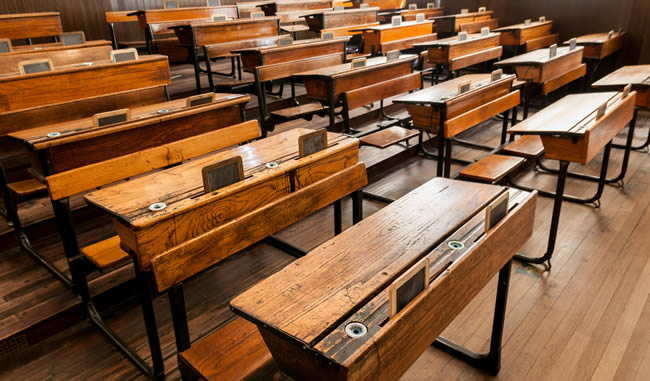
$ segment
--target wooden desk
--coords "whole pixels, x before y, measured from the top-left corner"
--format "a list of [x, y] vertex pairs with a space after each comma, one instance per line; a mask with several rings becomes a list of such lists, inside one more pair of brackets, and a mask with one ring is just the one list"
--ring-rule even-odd
[[579, 46], [575, 50], [571, 51], [569, 47], [558, 47], [556, 56], [552, 58], [549, 57], [549, 48], [541, 49], [503, 60], [495, 63], [495, 66], [513, 68], [517, 75], [518, 79], [527, 81], [526, 88], [524, 92], [525, 103], [524, 104], [524, 120], [528, 115], [529, 101], [536, 93], [540, 93], [544, 96], [557, 89], [577, 79], [585, 76], [586, 72], [586, 65], [582, 64], [582, 60], [583, 48]]
[[493, 31], [500, 33], [500, 44], [503, 46], [509, 46], [517, 48], [517, 53], [520, 47], [524, 46], [526, 51], [532, 51], [540, 48], [547, 47], [558, 42], [558, 34], [551, 34], [553, 23], [550, 19], [544, 22], [536, 21], [532, 21], [528, 26], [524, 23], [497, 28]]
[[19, 75], [19, 63], [27, 60], [50, 59], [55, 68], [87, 62], [101, 62], [109, 59], [112, 48], [110, 41], [99, 40], [97, 41], [90, 41], [83, 44], [68, 46], [53, 46], [35, 50], [21, 50], [8, 53], [0, 53], [0, 75], [9, 74]]
[[[200, 76], [201, 68], [199, 63], [201, 58], [205, 61], [211, 90], [214, 88], [211, 67], [209, 59], [221, 57], [230, 56], [232, 51], [238, 49], [261, 46], [276, 45], [279, 34], [279, 17], [265, 17], [263, 18], [234, 20], [182, 25], [172, 28], [179, 40], [180, 45], [189, 49], [194, 66], [197, 89], [201, 90]], [[241, 80], [241, 72], [238, 76]]]
[[57, 12], [43, 12], [39, 13], [7, 14], [0, 16], [0, 38], [6, 38], [11, 40], [28, 39], [42, 37], [47, 37], [58, 38], [63, 31], [61, 25], [60, 14]]
[[49, 104], [62, 103], [66, 101], [141, 88], [171, 84], [169, 66], [166, 57], [153, 55], [143, 57], [137, 60], [117, 63], [100, 63], [89, 66], [83, 65], [47, 72], [5, 77], [0, 77], [0, 114], [12, 111], [31, 108]]
[[[104, 210], [112, 216], [122, 243], [136, 256], [142, 270], [146, 271], [157, 266], [159, 270], [166, 265], [167, 259], [184, 255], [182, 248], [191, 246], [213, 234], [228, 234], [233, 240], [229, 244], [222, 240], [220, 244], [202, 248], [218, 254], [218, 259], [212, 255], [203, 257], [203, 261], [220, 260], [278, 231], [300, 218], [293, 216], [287, 216], [291, 222], [284, 221], [277, 226], [272, 220], [260, 222], [262, 226], [252, 229], [246, 225], [248, 220], [240, 217], [259, 210], [275, 201], [296, 193], [319, 181], [363, 164], [358, 162], [358, 140], [339, 134], [329, 134], [327, 149], [316, 154], [298, 159], [298, 137], [313, 130], [295, 129], [225, 151], [208, 155], [169, 169], [132, 180], [127, 184], [120, 184], [93, 192], [85, 196], [86, 200]], [[204, 194], [201, 173], [201, 167], [235, 156], [242, 156], [245, 175], [244, 180], [220, 191]], [[143, 213], [152, 203], [164, 202], [168, 205], [164, 211]], [[168, 279], [157, 277], [157, 284], [163, 291]], [[278, 168], [268, 168], [264, 165], [270, 162], [278, 163]], [[170, 228], [176, 232], [172, 235], [160, 234]]]
[[[592, 84], [592, 87], [601, 90], [621, 90], [629, 84], [633, 85], [631, 89], [637, 92], [635, 107], [645, 109], [650, 109], [650, 65], [634, 65], [622, 67]], [[650, 145], [650, 130], [648, 137], [643, 144], [636, 146], [632, 146], [632, 150], [643, 150]], [[614, 144], [614, 148], [624, 148], [620, 145]]]
[[376, 7], [380, 10], [396, 10], [406, 8], [406, 0], [351, 0], [353, 8], [360, 8], [360, 4], [364, 3], [371, 7]]
[[136, 15], [140, 24], [144, 31], [147, 44], [149, 51], [152, 52], [153, 32], [151, 28], [151, 24], [157, 24], [171, 22], [198, 20], [212, 20], [213, 16], [222, 15], [234, 19], [238, 18], [237, 7], [233, 5], [228, 6], [210, 7], [193, 7], [169, 9], [152, 9], [139, 11], [128, 14], [130, 16]]
[[[428, 131], [438, 135], [437, 176], [450, 177], [452, 154], [452, 138], [464, 131], [500, 113], [505, 113], [502, 143], [505, 139], [505, 129], [507, 125], [507, 111], [520, 104], [520, 95], [518, 90], [512, 91], [512, 84], [516, 77], [512, 75], [505, 75], [499, 80], [490, 83], [490, 74], [470, 74], [450, 80], [428, 88], [394, 99], [392, 103], [401, 103], [405, 104], [413, 122], [413, 127], [422, 131]], [[458, 85], [470, 80], [472, 87], [468, 93], [458, 94]]]
[[321, 30], [347, 26], [350, 25], [363, 25], [377, 22], [377, 12], [380, 8], [374, 7], [372, 8], [356, 9], [352, 9], [340, 11], [326, 11], [314, 12], [313, 14], [304, 16], [306, 22], [310, 29], [315, 32], [320, 33]]
[[410, 9], [400, 10], [400, 14], [402, 17], [403, 21], [415, 21], [417, 14], [423, 13], [426, 19], [428, 19], [439, 16], [443, 16], [444, 12], [442, 8], [421, 8], [419, 9]]
[[[265, 65], [275, 64], [313, 57], [337, 53], [344, 53], [349, 37], [342, 37], [329, 40], [314, 39], [294, 41], [292, 44], [283, 46], [265, 46], [234, 50], [232, 52], [240, 55], [244, 71], [249, 72], [253, 72], [255, 67]], [[288, 73], [288, 77], [293, 73]]]
[[304, 72], [293, 75], [292, 78], [302, 80], [308, 95], [313, 98], [328, 105], [329, 121], [329, 129], [335, 129], [335, 108], [340, 99], [343, 92], [363, 87], [389, 79], [405, 75], [411, 73], [413, 69], [413, 63], [417, 59], [417, 55], [401, 55], [399, 59], [388, 61], [385, 56], [368, 59], [366, 66], [352, 70], [352, 63], [348, 63]]
[[[583, 57], [586, 59], [602, 59], [622, 49], [625, 37], [625, 33], [621, 33], [615, 32], [612, 38], [608, 38], [609, 33], [599, 33], [584, 35], [576, 38], [577, 44], [583, 47]], [[566, 45], [570, 44], [570, 40], [563, 43]]]
[[427, 54], [428, 62], [437, 65], [447, 66], [450, 71], [454, 71], [494, 59], [501, 57], [502, 52], [502, 48], [499, 44], [499, 33], [491, 33], [485, 37], [478, 34], [469, 34], [467, 40], [461, 41], [456, 37], [450, 37], [438, 40], [414, 44], [415, 47], [427, 48]]
[[[559, 171], [551, 171], [559, 174], [556, 193], [540, 191], [541, 195], [552, 196], [555, 200], [547, 251], [542, 257], [534, 258], [516, 256], [522, 261], [539, 264], [546, 263], [550, 269], [550, 260], [554, 250], [561, 209], [562, 200], [574, 202], [599, 205], [599, 200], [606, 182], [607, 170], [612, 140], [628, 123], [633, 122], [635, 115], [634, 108], [636, 93], [633, 92], [623, 99], [623, 93], [611, 92], [598, 93], [576, 94], [568, 95], [508, 130], [508, 133], [526, 135], [539, 135], [542, 141], [546, 158], [560, 161]], [[598, 181], [598, 190], [593, 197], [585, 199], [564, 195], [564, 187], [570, 161], [584, 165], [591, 161], [604, 148], [603, 161], [599, 178], [577, 174], [573, 175], [585, 179]], [[601, 118], [597, 118], [598, 108], [605, 103], [609, 104], [606, 112]], [[630, 133], [633, 134], [634, 122], [630, 126]], [[518, 187], [527, 190], [531, 189], [516, 185]], [[625, 162], [622, 173], [624, 176]]]
[[394, 50], [400, 50], [412, 48], [413, 44], [437, 39], [437, 35], [433, 31], [433, 21], [418, 22], [412, 21], [407, 21], [398, 26], [387, 24], [357, 29], [363, 31], [363, 54], [384, 54], [389, 51]]
[[[9, 137], [25, 144], [32, 156], [32, 167], [41, 179], [50, 175], [165, 144], [243, 122], [245, 105], [249, 99], [247, 95], [231, 94], [217, 94], [214, 103], [187, 108], [185, 98], [172, 101], [131, 108], [131, 121], [98, 128], [93, 127], [93, 117], [42, 126], [36, 128], [10, 133]], [[54, 138], [47, 135], [52, 132], [60, 134]], [[167, 110], [164, 114], [158, 110]]]
[[[230, 306], [235, 313], [256, 324], [280, 369], [295, 380], [355, 380], [376, 379], [397, 380], [435, 340], [472, 299], [499, 273], [499, 287], [490, 355], [491, 360], [471, 362], [495, 374], [499, 368], [499, 356], [511, 258], [532, 235], [536, 195], [518, 191], [510, 192], [512, 208], [496, 226], [485, 232], [485, 207], [509, 189], [501, 187], [436, 178], [417, 188], [286, 267], [231, 300]], [[409, 272], [423, 257], [429, 260], [429, 278], [423, 278], [428, 287], [394, 316], [389, 315], [390, 285], [400, 276]], [[364, 328], [358, 338], [346, 333], [346, 327], [353, 322], [360, 323]], [[451, 241], [462, 242], [463, 249], [451, 250]], [[442, 339], [436, 343], [449, 351], [448, 341]]]
[[437, 28], [437, 33], [441, 35], [452, 35], [460, 31], [460, 25], [468, 23], [478, 22], [488, 20], [492, 18], [493, 11], [488, 11], [484, 12], [474, 12], [463, 14], [457, 14], [434, 17]]

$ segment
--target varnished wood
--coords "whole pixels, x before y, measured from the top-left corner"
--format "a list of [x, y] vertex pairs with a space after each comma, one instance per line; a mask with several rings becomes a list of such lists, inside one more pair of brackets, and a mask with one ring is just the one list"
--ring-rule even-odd
[[332, 54], [297, 60], [288, 61], [283, 63], [259, 66], [254, 69], [257, 78], [262, 82], [289, 77], [294, 73], [299, 73], [306, 70], [315, 70], [319, 68], [328, 67], [343, 64], [345, 53], [338, 53], [336, 54]]
[[242, 64], [245, 71], [252, 72], [257, 66], [276, 64], [339, 53], [344, 53], [349, 37], [334, 38], [336, 39], [326, 40], [317, 39], [301, 41], [296, 41], [289, 45], [281, 46], [265, 46], [253, 48], [233, 50], [233, 53], [241, 55]]
[[263, 379], [270, 379], [278, 369], [260, 334], [255, 325], [241, 318], [237, 318], [194, 344], [187, 350], [179, 354], [179, 362], [191, 372], [195, 377], [210, 380]]
[[128, 260], [129, 256], [125, 251], [120, 248], [120, 242], [119, 237], [116, 235], [105, 240], [100, 241], [85, 247], [81, 249], [82, 254], [92, 262], [96, 266], [100, 269], [108, 269]]
[[132, 13], [137, 16], [142, 27], [145, 28], [150, 24], [154, 24], [172, 21], [186, 21], [200, 19], [206, 19], [211, 20], [213, 16], [222, 15], [235, 19], [238, 18], [236, 5], [225, 5], [218, 7], [185, 7], [173, 9], [149, 9]]
[[530, 39], [525, 43], [525, 51], [528, 52], [533, 51], [539, 49], [548, 47], [559, 42], [559, 34], [551, 34], [544, 36], [538, 38]]
[[324, 29], [328, 29], [342, 27], [350, 25], [363, 25], [377, 22], [377, 11], [380, 9], [376, 7], [369, 7], [371, 8], [345, 10], [343, 11], [324, 11], [304, 16], [305, 21], [311, 30], [318, 33]]
[[[460, 234], [468, 221], [482, 223], [484, 206], [504, 192], [504, 188], [446, 180], [438, 178], [428, 182], [343, 233], [232, 300], [231, 305], [235, 312], [256, 323], [281, 369], [291, 377], [299, 379], [334, 380], [374, 378], [397, 379], [419, 356], [462, 308], [513, 255], [532, 233], [535, 195], [522, 195], [519, 207], [512, 210], [498, 228], [492, 230], [442, 276], [438, 276], [448, 250], [446, 240]], [[401, 274], [425, 256], [430, 258], [434, 268], [432, 285], [394, 318], [387, 321], [387, 287]], [[351, 340], [343, 331], [349, 321], [363, 322], [369, 328], [366, 337]], [[302, 350], [304, 346], [329, 359], [331, 364], [324, 365], [316, 355]], [[421, 212], [425, 205], [438, 205], [435, 211]], [[368, 255], [368, 242], [372, 242], [372, 256]], [[463, 288], [466, 292], [453, 292]]]
[[[490, 82], [490, 74], [472, 74], [456, 78], [422, 90], [394, 99], [393, 102], [406, 104], [413, 121], [414, 128], [439, 133], [441, 118], [445, 116], [444, 122], [445, 130], [443, 134], [446, 138], [452, 137], [499, 113], [511, 108], [519, 104], [519, 91], [510, 91], [515, 77], [511, 75], [504, 76], [498, 81]], [[458, 85], [467, 81], [471, 81], [473, 87], [468, 93], [458, 94]]]
[[424, 14], [426, 20], [427, 19], [435, 17], [444, 15], [444, 12], [442, 8], [420, 8], [418, 9], [409, 9], [401, 10], [400, 13], [404, 21], [415, 21], [418, 14]]
[[650, 81], [647, 80], [650, 78], [650, 65], [634, 65], [632, 66], [625, 66], [604, 77], [598, 81], [592, 84], [593, 87], [603, 89], [621, 90], [629, 84], [632, 84], [632, 89], [637, 92], [636, 106], [644, 108], [650, 108]]
[[43, 105], [60, 103], [72, 100], [146, 87], [167, 85], [171, 82], [168, 62], [166, 57], [153, 55], [141, 58], [137, 60], [117, 63], [98, 63], [91, 66], [82, 66], [63, 68], [50, 72], [46, 72], [0, 78], [0, 113], [37, 107]]
[[500, 33], [500, 44], [504, 46], [520, 46], [525, 44], [530, 40], [539, 38], [545, 36], [550, 35], [554, 23], [550, 20], [541, 22], [539, 21], [532, 21], [528, 26], [524, 23], [501, 27], [493, 30]]
[[393, 126], [363, 137], [359, 139], [362, 143], [383, 149], [391, 145], [399, 143], [407, 140], [418, 135], [418, 132], [414, 130], [408, 130], [401, 127]]
[[399, 59], [387, 62], [386, 57], [376, 57], [367, 60], [366, 66], [352, 70], [352, 64], [350, 63], [307, 71], [294, 75], [295, 78], [303, 80], [307, 92], [310, 96], [322, 101], [328, 101], [328, 90], [332, 93], [335, 101], [339, 100], [342, 93], [351, 90], [367, 86], [388, 79], [409, 74], [412, 72], [412, 64], [418, 56], [412, 55], [402, 55]]
[[[622, 93], [610, 92], [568, 95], [508, 130], [511, 133], [527, 135], [540, 135], [543, 143], [546, 158], [586, 164], [631, 121], [634, 111], [636, 93], [632, 92], [627, 98], [622, 99]], [[597, 110], [603, 103], [608, 103], [607, 111], [602, 118], [596, 120]]]
[[550, 80], [579, 67], [582, 63], [582, 59], [583, 47], [578, 47], [571, 52], [568, 47], [557, 47], [557, 56], [549, 58], [549, 48], [541, 49], [503, 60], [494, 64], [497, 66], [504, 67], [513, 66], [520, 80], [529, 80], [536, 83], [541, 83]]
[[0, 38], [7, 38], [13, 40], [41, 37], [57, 37], [63, 32], [61, 24], [60, 16], [58, 12], [44, 12], [40, 13], [6, 14], [0, 16]]
[[[386, 24], [372, 27], [363, 28], [363, 45], [365, 54], [374, 53], [385, 53], [392, 49], [387, 49], [383, 46], [388, 43], [403, 40], [412, 40], [422, 36], [427, 36], [431, 40], [435, 40], [436, 36], [433, 32], [433, 21], [427, 21], [418, 23], [414, 21], [407, 21], [398, 26], [394, 26], [390, 24]], [[403, 49], [412, 47], [413, 43], [406, 45]]]
[[325, 33], [332, 32], [334, 35], [334, 37], [351, 36], [360, 34], [364, 33], [362, 31], [363, 28], [375, 26], [379, 26], [381, 24], [378, 22], [373, 22], [373, 23], [358, 25], [351, 25], [332, 28], [322, 29], [320, 33]]
[[585, 76], [587, 68], [587, 64], [583, 64], [565, 73], [553, 78], [546, 81], [542, 83], [542, 87], [541, 91], [543, 95], [549, 94], [565, 85]]
[[24, 198], [41, 193], [46, 189], [42, 182], [34, 178], [28, 179], [9, 183], [7, 186], [10, 191], [20, 198]]
[[0, 53], [0, 75], [7, 74], [19, 75], [19, 69], [18, 64], [23, 61], [43, 59], [50, 59], [55, 67], [65, 66], [84, 63], [85, 62], [104, 62], [110, 58], [109, 54], [112, 49], [110, 41], [90, 41], [80, 45], [68, 46], [54, 46], [45, 48], [38, 50], [20, 50], [9, 53]]
[[[48, 175], [103, 161], [201, 134], [243, 122], [240, 109], [249, 99], [248, 95], [218, 94], [212, 103], [190, 108], [186, 107], [187, 98], [172, 101], [137, 107], [129, 110], [132, 118], [128, 122], [102, 127], [94, 127], [93, 118], [87, 118], [25, 130], [9, 134], [9, 137], [25, 144], [34, 156], [43, 155], [46, 151], [51, 167], [50, 172], [41, 173]], [[52, 132], [60, 133], [55, 138], [47, 135]], [[167, 110], [162, 115], [158, 110]]]
[[483, 22], [492, 18], [493, 11], [489, 10], [482, 13], [476, 12], [472, 12], [465, 14], [456, 14], [434, 17], [436, 24], [438, 33], [442, 33], [453, 34], [459, 32], [462, 24], [468, 23]]
[[421, 76], [418, 72], [382, 81], [359, 88], [351, 90], [345, 92], [346, 102], [347, 109], [352, 109], [356, 108], [401, 94], [421, 88]]
[[492, 31], [497, 28], [499, 23], [497, 19], [487, 19], [489, 20], [480, 21], [469, 23], [464, 23], [460, 25], [460, 31], [464, 31], [468, 33], [477, 33], [481, 32], [481, 28], [488, 27], [490, 31]]
[[520, 156], [528, 158], [536, 158], [540, 156], [544, 151], [544, 147], [541, 140], [538, 136], [526, 135], [527, 136], [522, 136], [511, 142], [503, 148], [502, 152], [513, 155]]
[[[613, 37], [609, 39], [609, 33], [597, 33], [585, 35], [576, 38], [576, 43], [584, 47], [584, 52], [583, 54], [584, 58], [593, 59], [602, 59], [622, 49], [625, 37], [625, 33], [614, 32]], [[565, 45], [570, 44], [570, 41], [565, 41]]]
[[484, 62], [501, 56], [502, 49], [499, 44], [499, 33], [491, 33], [487, 36], [482, 36], [479, 34], [468, 35], [467, 40], [461, 41], [456, 37], [452, 37], [423, 43], [415, 44], [415, 46], [427, 48], [428, 50], [427, 60], [431, 63], [448, 66], [452, 70], [457, 70], [480, 62]]
[[[218, 234], [222, 226], [233, 223], [232, 229], [238, 229], [239, 223], [247, 227], [237, 218], [253, 212], [270, 203], [293, 195], [292, 189], [299, 190], [352, 166], [357, 162], [358, 150], [358, 140], [334, 134], [328, 139], [330, 147], [313, 155], [296, 160], [298, 156], [298, 137], [308, 130], [296, 129], [220, 153], [194, 160], [183, 165], [132, 181], [128, 187], [117, 186], [92, 193], [86, 196], [87, 200], [112, 214], [116, 219], [116, 227], [123, 243], [136, 252], [143, 269], [150, 268], [152, 258], [170, 249], [169, 259], [183, 254], [183, 245], [191, 245], [202, 240], [202, 235]], [[239, 155], [243, 157], [246, 179], [216, 192], [204, 194], [200, 171], [205, 165]], [[141, 213], [142, 208], [161, 201], [167, 203], [167, 209], [157, 213]], [[168, 229], [174, 225], [175, 235], [161, 239], [160, 232]], [[278, 169], [264, 167], [267, 162], [279, 163]], [[359, 177], [352, 177], [352, 183], [358, 184]], [[192, 270], [196, 272], [201, 270], [199, 265]], [[165, 262], [172, 266], [174, 262]], [[150, 187], [154, 183], [159, 185]]]
[[70, 196], [91, 189], [159, 168], [180, 163], [185, 160], [227, 147], [242, 142], [259, 137], [260, 133], [256, 121], [250, 121], [165, 145], [108, 160], [46, 177], [51, 199], [55, 200]]
[[525, 159], [520, 157], [507, 156], [503, 155], [493, 154], [467, 166], [460, 171], [460, 177], [488, 183], [498, 183], [518, 167], [525, 163]]

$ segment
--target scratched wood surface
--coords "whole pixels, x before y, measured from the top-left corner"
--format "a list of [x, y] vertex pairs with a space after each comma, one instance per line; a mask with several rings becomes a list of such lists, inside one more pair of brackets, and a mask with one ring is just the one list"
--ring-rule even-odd
[[[471, 183], [458, 183], [443, 179], [435, 179], [391, 204], [379, 213], [365, 219], [354, 227], [349, 233], [318, 248], [273, 276], [263, 281], [231, 301], [231, 306], [243, 315], [282, 331], [312, 347], [345, 312], [355, 308], [384, 288], [403, 271], [418, 260], [438, 242], [471, 218], [480, 209], [503, 192], [505, 188]], [[430, 210], [430, 205], [438, 205], [435, 211]]]
[[577, 68], [582, 64], [583, 46], [579, 46], [571, 52], [570, 47], [557, 47], [557, 55], [554, 57], [550, 57], [550, 48], [544, 48], [506, 59], [495, 63], [495, 66], [504, 67], [513, 66], [519, 79], [524, 80], [530, 80], [536, 83], [541, 83], [550, 80]]
[[550, 19], [543, 22], [537, 21], [531, 22], [528, 26], [524, 23], [501, 27], [493, 30], [500, 33], [500, 44], [506, 46], [517, 46], [526, 44], [530, 40], [536, 39], [551, 34], [553, 23]]

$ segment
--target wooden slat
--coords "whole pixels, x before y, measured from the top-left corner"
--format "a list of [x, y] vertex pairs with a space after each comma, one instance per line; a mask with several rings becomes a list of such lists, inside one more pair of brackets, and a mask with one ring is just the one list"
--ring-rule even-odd
[[526, 135], [518, 138], [504, 147], [503, 152], [514, 155], [521, 156], [528, 158], [536, 158], [544, 153], [544, 147], [541, 140], [538, 136], [530, 135]]
[[559, 88], [576, 80], [585, 76], [586, 72], [586, 64], [582, 64], [576, 68], [565, 73], [557, 77], [547, 81], [543, 83], [542, 88], [542, 94], [546, 95]]
[[[366, 185], [367, 181], [365, 165], [360, 162], [352, 167], [345, 169], [334, 175], [319, 181], [310, 186], [297, 191], [244, 216], [221, 226], [214, 230], [180, 245], [155, 257], [152, 261], [152, 268], [157, 289], [161, 292], [233, 254], [303, 218]], [[247, 234], [242, 235], [242, 228]]]
[[297, 106], [274, 111], [270, 113], [273, 117], [284, 120], [291, 120], [315, 114], [315, 113], [327, 111], [326, 110], [321, 103], [308, 103], [301, 105]]
[[403, 76], [376, 83], [363, 87], [351, 90], [344, 93], [347, 99], [347, 104], [348, 110], [354, 109], [368, 104], [417, 89], [421, 88], [421, 74], [417, 72]]
[[514, 107], [520, 104], [520, 93], [518, 89], [506, 95], [491, 101], [477, 108], [464, 113], [451, 119], [448, 119], [445, 123], [445, 138], [450, 138], [469, 128], [473, 127], [479, 123]]
[[310, 58], [277, 64], [260, 66], [255, 68], [256, 78], [263, 82], [288, 77], [295, 73], [341, 64], [344, 60], [344, 53], [337, 53], [324, 56]]
[[187, 379], [224, 380], [257, 379], [271, 379], [277, 368], [256, 326], [242, 318], [237, 318], [195, 343], [186, 351], [179, 353], [179, 365], [184, 376], [189, 372], [194, 376]]
[[0, 15], [0, 38], [7, 38], [13, 40], [41, 37], [49, 37], [58, 36], [63, 32], [59, 12], [44, 12], [40, 13], [32, 13]]
[[420, 133], [416, 130], [410, 130], [400, 127], [393, 126], [363, 137], [359, 140], [364, 144], [374, 146], [382, 149], [394, 144], [396, 144], [409, 139], [418, 135]]
[[120, 237], [116, 235], [107, 239], [82, 248], [82, 254], [96, 266], [100, 269], [107, 269], [115, 266], [129, 259], [129, 254], [120, 248]]
[[497, 183], [504, 179], [509, 174], [525, 162], [525, 159], [517, 157], [494, 154], [486, 157], [462, 169], [460, 173], [462, 177], [489, 183]]
[[50, 176], [46, 178], [51, 199], [56, 200], [129, 177], [159, 168], [181, 162], [190, 158], [260, 137], [260, 133], [257, 121], [249, 121], [240, 124], [185, 139], [172, 143], [112, 159]]
[[559, 39], [559, 34], [552, 34], [550, 35], [541, 37], [529, 40], [526, 43], [526, 51], [528, 52], [536, 50], [542, 48], [548, 47], [551, 45], [558, 43]]
[[501, 57], [503, 48], [501, 46], [492, 48], [485, 50], [454, 58], [450, 60], [449, 67], [450, 70], [458, 70], [474, 65], [492, 60]]
[[36, 179], [28, 179], [14, 182], [7, 184], [7, 186], [11, 192], [15, 193], [20, 198], [29, 196], [41, 193], [44, 193], [47, 189], [44, 184]]

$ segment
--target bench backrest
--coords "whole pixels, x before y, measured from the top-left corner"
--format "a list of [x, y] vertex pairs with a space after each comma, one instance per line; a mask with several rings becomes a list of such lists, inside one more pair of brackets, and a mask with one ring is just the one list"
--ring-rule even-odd
[[134, 22], [138, 22], [138, 17], [135, 15], [128, 16], [135, 11], [111, 11], [109, 12], [105, 12], [105, 18], [107, 23], [113, 23]]
[[421, 73], [416, 72], [408, 75], [395, 78], [349, 91], [344, 93], [344, 101], [348, 110], [354, 109], [359, 107], [413, 90], [420, 89], [422, 84], [421, 79]]
[[203, 49], [206, 56], [210, 58], [216, 58], [228, 54], [234, 50], [254, 48], [266, 46], [276, 45], [279, 37], [279, 35], [274, 35], [272, 36], [266, 36], [253, 39], [219, 43], [208, 45], [204, 45]]
[[345, 53], [336, 53], [327, 55], [314, 57], [281, 63], [260, 66], [255, 68], [255, 75], [256, 81], [263, 82], [289, 77], [293, 74], [329, 66], [339, 65], [344, 63], [344, 59]]
[[241, 40], [248, 40], [266, 37], [277, 36], [279, 33], [279, 18], [266, 18], [234, 20], [230, 21], [220, 21], [199, 25], [180, 27], [175, 28], [176, 33], [183, 45], [190, 45], [193, 37], [196, 47], [221, 43], [235, 42]]
[[47, 72], [13, 76], [0, 78], [0, 113], [21, 110], [103, 95], [109, 93], [114, 93], [137, 89], [171, 84], [171, 80], [167, 56], [152, 55], [131, 61], [66, 68]]
[[0, 38], [6, 38], [12, 40], [45, 37], [55, 37], [60, 35], [63, 31], [61, 23], [59, 12], [43, 12], [39, 13], [11, 14], [0, 15]]
[[226, 5], [228, 6], [210, 7], [175, 8], [173, 9], [156, 9], [144, 11], [145, 15], [144, 16], [147, 24], [175, 21], [186, 21], [200, 19], [211, 19], [215, 16], [222, 15], [236, 19], [238, 17], [237, 12], [237, 7], [234, 5]]
[[108, 160], [48, 176], [46, 180], [51, 199], [58, 200], [127, 178], [179, 163], [186, 160], [260, 137], [260, 132], [257, 121], [249, 121], [181, 140]]
[[358, 25], [350, 25], [339, 27], [323, 29], [320, 31], [323, 33], [332, 32], [335, 38], [338, 37], [360, 35], [364, 32], [360, 31], [356, 31], [354, 30], [381, 25], [379, 22], [373, 22], [373, 23]]
[[59, 46], [47, 48], [40, 50], [22, 50], [9, 53], [0, 54], [0, 74], [4, 74], [19, 73], [19, 69], [18, 64], [23, 61], [45, 59], [50, 59], [55, 68], [60, 66], [90, 62], [105, 61], [110, 59], [110, 52], [112, 48], [110, 41], [97, 41], [71, 46]]

